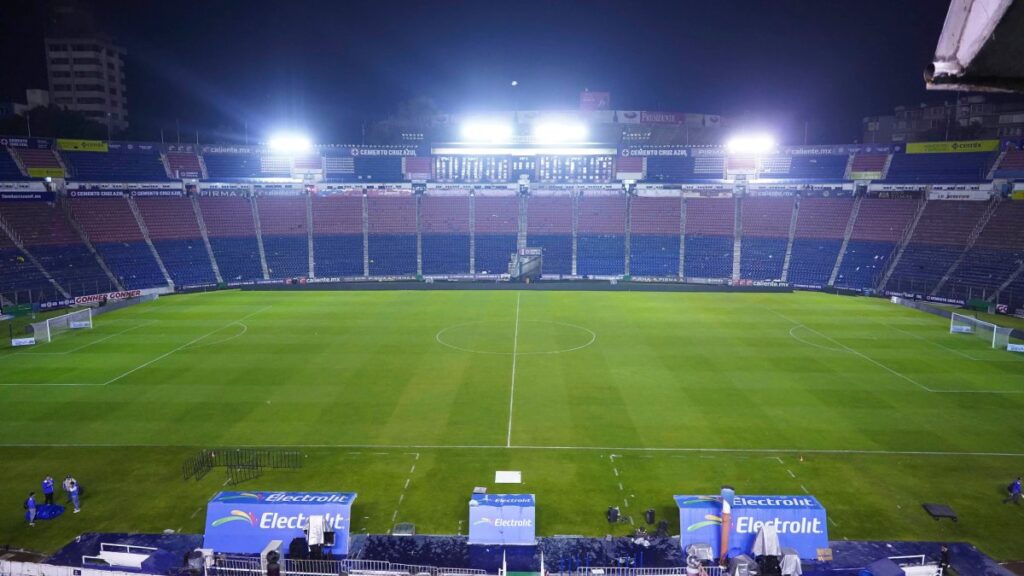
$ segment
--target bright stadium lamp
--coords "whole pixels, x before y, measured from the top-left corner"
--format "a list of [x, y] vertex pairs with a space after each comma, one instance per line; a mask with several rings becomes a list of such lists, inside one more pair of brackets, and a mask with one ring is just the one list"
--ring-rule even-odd
[[748, 135], [736, 136], [732, 138], [726, 143], [726, 147], [729, 152], [733, 154], [764, 154], [772, 152], [777, 148], [777, 144], [774, 138], [766, 134]]
[[588, 135], [588, 128], [583, 122], [551, 120], [545, 120], [537, 123], [533, 126], [533, 136], [535, 141], [539, 144], [556, 144], [570, 142], [581, 142], [585, 141]]
[[463, 124], [460, 131], [462, 139], [467, 142], [488, 143], [506, 143], [511, 141], [515, 131], [512, 125], [505, 122], [493, 120], [472, 120]]
[[309, 137], [300, 134], [288, 133], [273, 135], [268, 142], [269, 147], [274, 151], [291, 154], [308, 152], [312, 147], [312, 143]]

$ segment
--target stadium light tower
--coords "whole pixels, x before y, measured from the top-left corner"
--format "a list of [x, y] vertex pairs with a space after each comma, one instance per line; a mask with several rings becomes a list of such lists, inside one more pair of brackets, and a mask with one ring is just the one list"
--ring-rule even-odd
[[463, 141], [477, 143], [486, 143], [497, 144], [510, 142], [513, 138], [515, 131], [514, 127], [509, 123], [498, 120], [469, 120], [461, 126], [460, 133]]
[[289, 154], [296, 154], [308, 152], [312, 147], [311, 139], [307, 136], [296, 133], [283, 133], [274, 135], [268, 140], [268, 144], [271, 149], [278, 152]]
[[740, 135], [732, 137], [726, 144], [726, 148], [730, 154], [765, 154], [770, 153], [776, 150], [777, 144], [775, 140], [772, 136], [765, 134], [756, 134], [754, 135]]
[[548, 144], [577, 143], [584, 142], [587, 138], [589, 132], [587, 127], [584, 123], [576, 121], [554, 120], [542, 120], [533, 125], [533, 137], [537, 144]]

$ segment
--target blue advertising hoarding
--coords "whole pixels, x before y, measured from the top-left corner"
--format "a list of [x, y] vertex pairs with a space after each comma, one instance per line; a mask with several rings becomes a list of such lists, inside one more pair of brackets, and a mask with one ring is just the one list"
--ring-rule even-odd
[[[817, 549], [829, 547], [826, 510], [813, 496], [805, 495], [794, 496], [778, 495], [735, 495], [731, 512], [729, 547], [750, 554], [759, 529], [766, 524], [772, 524], [776, 528], [781, 546], [794, 548], [802, 559], [817, 559]], [[719, 496], [675, 495], [680, 515], [681, 544], [684, 551], [690, 544], [699, 543], [711, 544], [715, 558], [720, 555], [721, 520], [722, 504]]]
[[469, 544], [500, 545], [536, 545], [535, 498], [534, 494], [474, 494], [469, 503]]
[[325, 520], [325, 526], [335, 531], [335, 546], [324, 550], [336, 555], [348, 554], [351, 513], [351, 506], [356, 497], [356, 493], [346, 492], [220, 492], [213, 497], [208, 504], [203, 546], [219, 552], [250, 553], [260, 553], [271, 540], [281, 540], [286, 547], [294, 538], [305, 536], [304, 530], [311, 515], [323, 515]]

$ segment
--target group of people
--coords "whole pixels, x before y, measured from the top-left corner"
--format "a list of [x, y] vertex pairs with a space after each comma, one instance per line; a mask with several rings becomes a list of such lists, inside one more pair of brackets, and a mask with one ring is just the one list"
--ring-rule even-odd
[[[62, 483], [62, 487], [68, 499], [74, 509], [74, 513], [78, 513], [81, 511], [80, 500], [80, 495], [81, 489], [77, 481], [72, 475], [68, 474]], [[27, 517], [29, 526], [34, 526], [38, 508], [35, 491], [31, 491], [24, 503], [24, 508], [27, 512]], [[54, 479], [50, 476], [46, 476], [42, 481], [41, 485], [44, 498], [44, 504], [50, 506], [55, 504], [54, 500], [55, 484]]]

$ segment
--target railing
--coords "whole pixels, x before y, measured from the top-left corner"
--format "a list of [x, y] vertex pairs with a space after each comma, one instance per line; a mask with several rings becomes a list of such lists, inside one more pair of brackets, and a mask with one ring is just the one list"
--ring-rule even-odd
[[[688, 573], [686, 567], [651, 568], [636, 568], [623, 566], [597, 567], [592, 566], [590, 567], [580, 567], [575, 571], [576, 576], [686, 576]], [[724, 570], [721, 566], [705, 566], [700, 569], [703, 575], [710, 576], [723, 576]]]
[[[418, 575], [441, 576], [482, 576], [487, 574], [485, 570], [462, 568], [450, 568], [421, 565], [400, 564], [377, 560], [363, 560], [349, 559], [343, 560], [285, 559], [280, 562], [282, 575], [307, 576], [333, 576], [348, 575], [371, 576], [405, 576]], [[264, 572], [259, 558], [251, 557], [215, 556], [213, 566], [207, 568], [206, 576], [261, 576]]]

